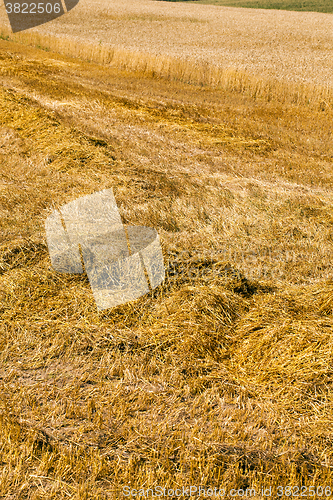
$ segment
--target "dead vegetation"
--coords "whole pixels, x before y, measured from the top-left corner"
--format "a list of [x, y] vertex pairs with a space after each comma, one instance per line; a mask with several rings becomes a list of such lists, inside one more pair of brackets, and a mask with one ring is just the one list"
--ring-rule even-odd
[[[332, 346], [333, 304], [332, 257], [332, 112], [273, 102], [256, 101], [242, 94], [150, 79], [1, 41], [0, 136], [0, 203], [1, 225], [0, 268], [0, 497], [6, 499], [121, 499], [123, 487], [170, 487], [196, 485], [230, 488], [274, 488], [278, 485], [331, 485], [333, 461], [332, 437]], [[151, 293], [134, 302], [98, 314], [86, 276], [57, 274], [50, 266], [43, 223], [53, 207], [89, 193], [112, 187], [125, 224], [155, 226], [161, 238], [167, 272], [166, 282]]]
[[333, 19], [331, 14], [311, 12], [290, 12], [279, 10], [246, 9], [182, 2], [163, 2], [147, 0], [81, 0], [75, 8], [60, 18], [34, 29], [12, 35], [4, 6], [0, 4], [0, 37], [41, 48], [138, 73], [147, 77], [177, 80], [194, 84], [238, 91], [257, 99], [305, 104], [318, 109], [332, 108], [333, 67], [332, 48]]

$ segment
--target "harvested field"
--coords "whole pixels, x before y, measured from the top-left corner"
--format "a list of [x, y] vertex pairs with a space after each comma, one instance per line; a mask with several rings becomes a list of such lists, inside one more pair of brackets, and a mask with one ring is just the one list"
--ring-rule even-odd
[[[271, 487], [275, 496], [279, 485], [332, 487], [333, 450], [331, 432], [333, 418], [332, 391], [333, 278], [332, 273], [333, 215], [332, 140], [332, 111], [256, 101], [241, 94], [150, 79], [0, 40], [0, 209], [1, 223], [0, 270], [0, 497], [4, 499], [123, 499], [124, 486], [139, 488], [202, 486], [206, 488], [255, 488], [259, 499], [261, 488]], [[167, 270], [166, 283], [136, 301], [98, 314], [86, 275], [60, 275], [51, 268], [45, 240], [44, 220], [53, 208], [87, 193], [113, 187], [124, 224], [152, 226], [159, 231]]]
[[80, 0], [79, 5], [63, 17], [37, 28], [11, 36], [3, 4], [0, 8], [0, 25], [4, 36], [65, 54], [141, 72], [147, 76], [161, 77], [226, 88], [237, 88], [253, 96], [297, 102], [314, 103], [319, 106], [332, 105], [333, 67], [333, 18], [331, 14], [308, 12], [294, 12], [233, 8], [187, 3], [157, 2], [146, 0], [102, 0]]
[[[222, 9], [206, 6], [137, 1], [102, 4], [90, 20], [88, 2], [51, 24], [12, 37], [23, 43], [0, 40], [0, 496], [3, 500], [100, 500], [124, 498], [124, 487], [180, 489], [192, 486], [223, 489], [227, 499], [231, 489], [255, 489], [255, 498], [263, 499], [262, 489], [272, 487], [272, 498], [277, 498], [279, 485], [298, 487], [311, 498], [328, 498], [333, 490], [332, 402], [333, 256], [333, 111], [330, 90], [331, 15], [274, 12], [274, 18], [255, 10], [246, 18], [240, 9]], [[164, 284], [135, 301], [98, 313], [86, 275], [65, 275], [52, 270], [46, 243], [44, 221], [54, 207], [105, 188], [113, 188], [124, 225], [147, 225], [159, 231], [167, 275]], [[250, 57], [254, 67], [242, 70], [227, 65], [236, 60], [237, 65]], [[91, 26], [102, 26], [102, 9], [110, 11], [103, 30], [90, 34]], [[213, 43], [221, 26], [225, 27], [218, 52]], [[64, 55], [27, 46], [29, 42], [58, 51]], [[289, 25], [294, 27], [290, 40], [282, 35]], [[222, 68], [204, 72], [213, 62]], [[285, 52], [275, 52], [279, 39]], [[297, 39], [300, 65], [295, 64]], [[111, 63], [101, 66], [86, 59]], [[177, 498], [201, 498], [184, 494]], [[252, 36], [257, 32], [257, 49]], [[314, 61], [321, 61], [316, 73]]]

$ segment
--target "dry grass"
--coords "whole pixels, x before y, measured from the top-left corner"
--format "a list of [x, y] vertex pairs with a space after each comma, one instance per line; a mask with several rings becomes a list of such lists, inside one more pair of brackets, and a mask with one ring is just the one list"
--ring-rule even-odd
[[[306, 107], [256, 101], [243, 94], [150, 79], [0, 40], [0, 208], [1, 224], [0, 269], [0, 497], [4, 499], [123, 499], [122, 486], [169, 487], [199, 485], [229, 489], [286, 485], [332, 485], [332, 345], [333, 307], [332, 245], [333, 239], [332, 110], [318, 111]], [[166, 283], [139, 300], [98, 314], [86, 276], [60, 275], [50, 267], [43, 223], [53, 207], [94, 191], [113, 187], [124, 224], [155, 226], [161, 238], [167, 271]]]
[[187, 3], [157, 2], [146, 0], [108, 0], [80, 1], [79, 5], [65, 16], [37, 28], [12, 35], [3, 6], [0, 6], [0, 25], [3, 37], [9, 36], [13, 40], [91, 61], [101, 63], [151, 76], [241, 91], [253, 97], [292, 103], [305, 103], [318, 108], [332, 107], [333, 67], [333, 17], [329, 14], [311, 12], [294, 12], [233, 8]]

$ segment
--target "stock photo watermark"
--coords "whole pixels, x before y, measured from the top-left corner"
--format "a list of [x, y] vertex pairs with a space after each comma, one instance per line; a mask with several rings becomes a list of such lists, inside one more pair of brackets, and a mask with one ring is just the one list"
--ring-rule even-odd
[[4, 4], [11, 28], [13, 33], [23, 31], [44, 24], [61, 16], [73, 9], [78, 4], [79, 0], [48, 0], [40, 2], [34, 2], [22, 0], [4, 0]]
[[253, 249], [253, 245], [234, 248], [230, 242], [210, 255], [192, 257], [185, 251], [172, 255], [165, 270], [162, 251], [158, 234], [154, 228], [139, 226], [125, 226], [122, 222], [112, 189], [106, 189], [77, 199], [52, 212], [45, 222], [47, 243], [52, 265], [57, 272], [78, 274], [86, 272], [98, 310], [110, 308], [132, 301], [148, 293], [162, 283], [166, 278], [193, 281], [200, 279], [231, 278], [263, 279], [285, 277], [293, 267], [297, 270], [299, 266], [310, 259], [318, 264], [318, 272], [325, 278], [332, 279], [332, 268], [329, 256], [324, 266], [322, 258], [308, 249], [304, 254], [288, 249], [278, 251], [267, 247]]
[[168, 487], [156, 486], [152, 488], [146, 488], [142, 487], [138, 489], [132, 488], [129, 486], [123, 486], [122, 493], [125, 498], [179, 498], [183, 497], [208, 498], [246, 498], [285, 497], [301, 497], [312, 498], [316, 496], [327, 498], [333, 496], [333, 487], [326, 485], [299, 486], [291, 485], [282, 485], [265, 487], [249, 488], [244, 489], [240, 488], [227, 490], [221, 487], [217, 487], [213, 488], [205, 486], [194, 486], [172, 488]]
[[89, 280], [98, 310], [111, 308], [138, 298], [155, 288], [164, 281], [165, 275], [162, 251], [156, 230], [150, 227], [138, 226], [124, 226], [120, 215], [112, 189], [106, 189], [99, 192], [79, 198], [63, 206], [58, 210], [54, 210], [46, 220], [45, 224], [47, 243], [52, 265], [57, 272], [79, 274], [86, 272]]
[[253, 245], [236, 248], [230, 242], [222, 244], [220, 249], [203, 256], [199, 254], [189, 256], [189, 252], [182, 251], [169, 257], [169, 261], [166, 267], [166, 273], [169, 278], [178, 278], [191, 281], [207, 277], [212, 278], [239, 278], [244, 275], [249, 279], [277, 279], [286, 277], [290, 280], [290, 271], [301, 269], [303, 264], [311, 261], [314, 278], [333, 279], [333, 267], [330, 255], [323, 256], [317, 249], [312, 249], [305, 252], [294, 249], [278, 249], [257, 246], [254, 250]]

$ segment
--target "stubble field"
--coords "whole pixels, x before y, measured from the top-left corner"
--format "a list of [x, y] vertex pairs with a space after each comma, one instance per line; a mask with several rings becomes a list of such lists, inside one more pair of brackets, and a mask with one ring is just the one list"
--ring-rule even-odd
[[[237, 85], [220, 87], [171, 80], [171, 76], [119, 69], [125, 59], [125, 51], [113, 65], [100, 65], [0, 39], [0, 471], [0, 497], [4, 499], [125, 499], [123, 488], [217, 488], [256, 489], [256, 498], [264, 498], [260, 489], [272, 487], [272, 498], [277, 497], [277, 486], [293, 485], [310, 496], [309, 486], [333, 489], [332, 405], [333, 245], [332, 106], [319, 100], [322, 90], [313, 83], [313, 101], [293, 101], [282, 81], [269, 99]], [[53, 208], [90, 193], [112, 186], [124, 224], [153, 226], [160, 235], [167, 275], [164, 284], [138, 300], [98, 314], [87, 277], [55, 273], [50, 264], [43, 223]], [[196, 493], [178, 498], [200, 498]]]
[[34, 29], [11, 35], [4, 5], [0, 5], [0, 26], [2, 36], [65, 54], [130, 70], [136, 70], [147, 76], [160, 77], [225, 88], [236, 88], [254, 97], [261, 96], [292, 102], [315, 103], [319, 106], [325, 106], [332, 102], [333, 72], [333, 15], [323, 13], [233, 8], [187, 3], [178, 3], [143, 0], [92, 0], [81, 0], [76, 8], [60, 18]]

